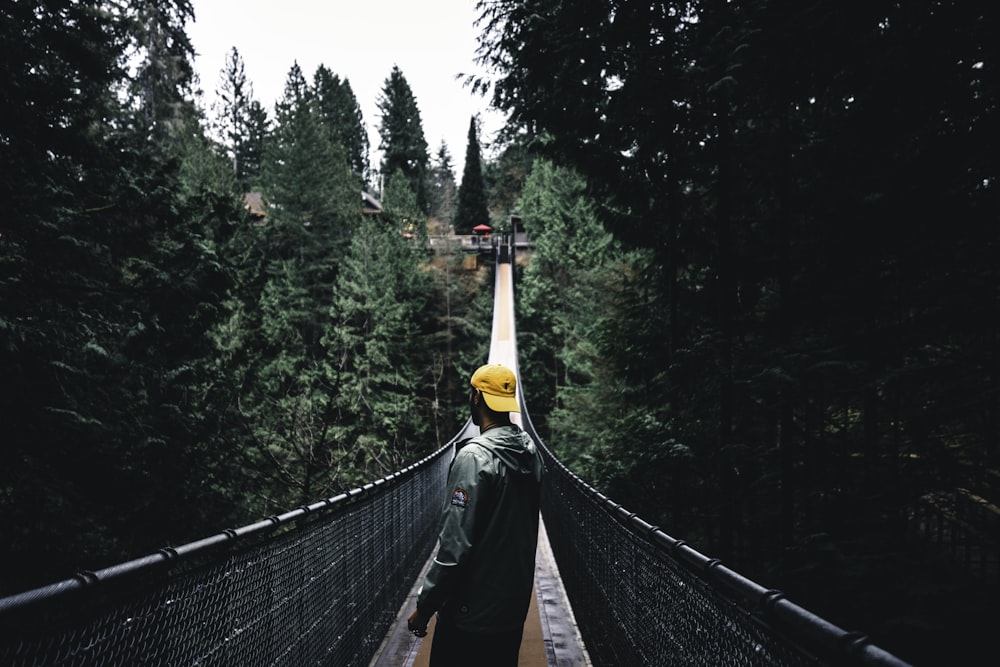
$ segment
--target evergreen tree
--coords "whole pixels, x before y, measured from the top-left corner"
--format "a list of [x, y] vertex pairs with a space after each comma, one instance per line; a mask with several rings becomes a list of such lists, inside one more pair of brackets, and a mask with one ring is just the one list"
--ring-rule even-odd
[[[0, 116], [0, 133], [4, 138], [0, 158], [5, 176], [0, 185], [7, 206], [0, 236], [0, 360], [5, 371], [0, 409], [4, 424], [4, 445], [0, 450], [0, 509], [7, 537], [3, 542], [2, 594], [42, 583], [46, 575], [56, 576], [69, 554], [103, 549], [110, 538], [105, 525], [80, 526], [96, 522], [73, 512], [82, 505], [95, 505], [86, 478], [99, 465], [80, 466], [90, 459], [98, 425], [87, 407], [82, 355], [107, 326], [94, 302], [110, 280], [99, 260], [106, 245], [92, 229], [100, 218], [96, 209], [109, 209], [106, 186], [91, 192], [90, 169], [98, 162], [111, 171], [101, 121], [122, 115], [111, 91], [125, 80], [115, 61], [125, 46], [116, 39], [118, 26], [89, 5], [58, 3], [8, 4], [0, 13], [0, 38], [6, 47], [0, 87], [16, 97]], [[77, 30], [62, 35], [62, 25], [77, 25]], [[75, 506], [65, 507], [74, 496]]]
[[331, 142], [329, 132], [324, 131], [321, 121], [312, 104], [313, 96], [296, 62], [289, 71], [283, 96], [276, 104], [275, 126], [266, 146], [264, 173], [264, 191], [271, 203], [276, 227], [280, 228], [277, 252], [285, 256], [298, 253], [304, 235], [330, 245], [325, 251], [335, 256], [346, 247], [351, 229], [348, 221], [360, 210], [360, 183], [347, 172], [348, 162], [342, 146]]
[[312, 502], [340, 488], [332, 475], [338, 463], [332, 457], [331, 430], [334, 426], [330, 403], [332, 393], [322, 374], [322, 364], [326, 354], [320, 340], [327, 330], [325, 314], [306, 283], [304, 266], [294, 258], [269, 260], [267, 279], [256, 307], [259, 312], [260, 328], [250, 340], [254, 347], [251, 367], [241, 406], [251, 446], [249, 456], [253, 466], [268, 480], [257, 492], [263, 497], [259, 499], [273, 510], [292, 503]]
[[130, 23], [136, 54], [141, 61], [131, 84], [133, 99], [139, 102], [141, 119], [154, 140], [169, 141], [172, 132], [188, 119], [192, 106], [190, 102], [194, 73], [191, 61], [193, 49], [185, 30], [185, 23], [193, 17], [193, 11], [188, 0], [173, 0], [165, 3], [154, 0], [133, 0], [122, 7]]
[[[690, 538], [749, 573], [764, 572], [820, 614], [855, 617], [860, 590], [870, 606], [859, 623], [886, 634], [882, 644], [903, 656], [929, 656], [936, 650], [914, 626], [924, 623], [963, 638], [976, 617], [946, 618], [882, 576], [905, 560], [914, 569], [929, 552], [897, 538], [913, 532], [917, 498], [933, 489], [965, 485], [980, 467], [997, 468], [995, 400], [998, 374], [969, 362], [973, 356], [996, 359], [996, 328], [979, 314], [996, 307], [995, 269], [986, 269], [999, 229], [983, 213], [995, 209], [996, 155], [987, 149], [1000, 135], [987, 39], [999, 16], [953, 3], [867, 5], [853, 8], [822, 0], [791, 10], [788, 2], [629, 3], [479, 2], [486, 31], [479, 54], [502, 75], [492, 83], [493, 100], [542, 151], [585, 175], [606, 226], [621, 240], [654, 253], [647, 281], [613, 283], [618, 298], [605, 306], [638, 334], [620, 337], [635, 361], [625, 384], [632, 386], [664, 368], [641, 401], [643, 418], [618, 424], [654, 471], [674, 448], [645, 445], [675, 439], [691, 459], [686, 480], [674, 477], [671, 484], [689, 493], [663, 502], [653, 520], [687, 525]], [[627, 506], [640, 507], [652, 497], [647, 484], [624, 476], [603, 481]], [[865, 554], [831, 587], [829, 553]], [[659, 335], [641, 329], [643, 304]], [[604, 405], [599, 383], [593, 383], [590, 401]], [[992, 485], [980, 480], [977, 492], [992, 498]], [[876, 593], [865, 586], [876, 578], [888, 587]], [[976, 433], [963, 445], [949, 434]], [[959, 575], [938, 582], [957, 590]], [[915, 622], [913, 603], [925, 606]]]
[[253, 97], [252, 85], [246, 78], [244, 63], [237, 49], [233, 47], [227, 56], [224, 68], [220, 75], [220, 83], [217, 92], [216, 125], [224, 148], [232, 161], [234, 171], [241, 192], [250, 192], [259, 179], [263, 145], [263, 137], [267, 128], [266, 112]]
[[521, 133], [507, 138], [502, 134], [496, 145], [499, 151], [497, 159], [485, 161], [483, 175], [489, 208], [496, 211], [517, 211], [520, 197], [533, 162], [533, 154], [528, 145], [527, 135]]
[[350, 172], [345, 152], [324, 128], [312, 93], [296, 63], [290, 69], [283, 97], [276, 105], [275, 129], [268, 138], [264, 169], [264, 193], [272, 203], [266, 223], [258, 229], [247, 257], [247, 269], [261, 271], [257, 277], [249, 277], [255, 286], [231, 304], [234, 315], [243, 318], [240, 334], [247, 349], [240, 372], [246, 383], [241, 407], [252, 446], [250, 455], [254, 468], [269, 479], [261, 490], [261, 501], [273, 509], [284, 503], [311, 501], [337, 487], [336, 461], [332, 459], [332, 430], [337, 418], [331, 411], [330, 389], [322, 372], [326, 351], [323, 341], [330, 327], [328, 313], [330, 296], [345, 252], [360, 215], [360, 183]]
[[[7, 377], [2, 407], [5, 424], [0, 509], [9, 534], [3, 559], [16, 579], [0, 583], [5, 592], [147, 552], [224, 520], [231, 506], [218, 492], [187, 474], [193, 468], [226, 480], [228, 451], [208, 446], [220, 424], [203, 399], [212, 381], [209, 332], [221, 313], [217, 306], [230, 281], [217, 250], [227, 240], [235, 207], [217, 163], [200, 133], [200, 119], [189, 98], [191, 87], [190, 47], [180, 27], [190, 14], [189, 4], [131, 2], [108, 8], [86, 3], [32, 3], [3, 10], [0, 29], [9, 54], [0, 72], [3, 88], [18, 97], [3, 116], [5, 191], [9, 215], [0, 238], [5, 269], [0, 284], [0, 352]], [[131, 80], [120, 67], [129, 53], [139, 67]]]
[[455, 216], [457, 188], [452, 163], [452, 159], [445, 142], [443, 140], [432, 163], [429, 181], [429, 215], [439, 223], [444, 230], [450, 230]]
[[[183, 26], [191, 17], [190, 4], [182, 2], [134, 2], [122, 8], [139, 66], [129, 88], [135, 96], [117, 117], [105, 126], [112, 156], [110, 163], [95, 163], [87, 176], [93, 193], [107, 193], [114, 204], [103, 212], [93, 231], [107, 239], [107, 294], [118, 294], [97, 306], [108, 329], [93, 338], [91, 352], [80, 357], [91, 397], [78, 403], [106, 425], [94, 449], [97, 460], [118, 449], [105, 463], [116, 469], [117, 494], [127, 499], [127, 509], [94, 516], [109, 516], [116, 549], [151, 550], [167, 541], [193, 537], [233, 511], [222, 487], [204, 488], [203, 480], [186, 475], [187, 470], [200, 469], [220, 480], [230, 478], [230, 443], [213, 440], [221, 425], [206, 393], [215, 381], [210, 331], [222, 315], [221, 301], [232, 280], [219, 252], [231, 234], [238, 204], [231, 196], [233, 182], [210, 149], [193, 97], [192, 51]], [[122, 500], [105, 496], [105, 488], [92, 491], [112, 504]], [[107, 478], [97, 473], [93, 481]]]
[[330, 142], [339, 144], [345, 149], [352, 172], [362, 183], [367, 183], [369, 176], [369, 142], [361, 110], [348, 80], [342, 80], [321, 64], [315, 73], [313, 81], [313, 93], [318, 114], [322, 125], [329, 134]]
[[[324, 141], [311, 90], [295, 75], [283, 102], [266, 172], [277, 205], [263, 225], [250, 224], [240, 207], [231, 159], [214, 151], [191, 95], [190, 47], [179, 28], [190, 15], [190, 3], [137, 1], [110, 4], [52, 2], [16, 3], [0, 11], [0, 37], [6, 47], [0, 82], [11, 102], [0, 119], [0, 163], [7, 176], [0, 185], [8, 215], [0, 225], [0, 359], [5, 374], [0, 411], [5, 430], [0, 455], [0, 515], [7, 530], [0, 557], [7, 566], [0, 585], [6, 594], [200, 537], [356, 482], [371, 479], [338, 453], [354, 421], [367, 420], [375, 426], [351, 431], [364, 446], [371, 434], [385, 435], [395, 458], [423, 452], [436, 410], [436, 365], [427, 339], [427, 275], [421, 243], [406, 243], [396, 222], [382, 228], [390, 261], [399, 246], [395, 295], [407, 301], [405, 320], [385, 327], [405, 332], [405, 341], [391, 336], [394, 361], [412, 355], [414, 386], [368, 384], [373, 413], [338, 413], [338, 388], [329, 384], [332, 361], [324, 339], [334, 331], [330, 305], [343, 255], [359, 219], [358, 182], [349, 172], [346, 154]], [[410, 392], [419, 409], [388, 425], [381, 416], [399, 392]], [[267, 116], [258, 103], [249, 102], [250, 142], [260, 147]], [[411, 195], [394, 197], [406, 212], [420, 211]]]
[[383, 155], [380, 171], [384, 178], [398, 171], [406, 177], [423, 213], [428, 211], [427, 172], [429, 160], [427, 144], [424, 135], [419, 109], [409, 84], [398, 67], [394, 66], [390, 75], [385, 81], [383, 89], [377, 103], [381, 114], [379, 123], [380, 145]]
[[337, 457], [345, 463], [341, 469], [345, 482], [358, 483], [386, 475], [421, 453], [432, 451], [436, 443], [430, 438], [432, 423], [426, 416], [434, 413], [431, 367], [433, 360], [427, 342], [432, 320], [428, 316], [430, 285], [422, 259], [421, 246], [408, 242], [394, 225], [376, 217], [366, 217], [353, 240], [337, 284], [330, 314], [336, 325], [325, 341], [330, 347], [327, 382], [336, 389], [334, 401], [339, 424], [333, 433], [338, 447]]
[[244, 178], [243, 184], [247, 191], [253, 191], [261, 187], [261, 178], [267, 139], [270, 131], [270, 121], [266, 111], [259, 101], [252, 99], [247, 110], [246, 125], [246, 133], [241, 146], [241, 161]]
[[466, 156], [462, 179], [458, 192], [458, 204], [455, 216], [456, 224], [459, 233], [468, 234], [474, 234], [473, 229], [479, 225], [489, 225], [490, 219], [485, 190], [478, 137], [477, 119], [473, 117], [470, 122], [466, 152]]
[[383, 212], [381, 218], [383, 224], [395, 227], [402, 236], [419, 246], [425, 245], [427, 240], [427, 217], [420, 209], [415, 195], [409, 186], [408, 179], [398, 170], [387, 179], [383, 195]]
[[[520, 206], [526, 212], [524, 224], [535, 246], [531, 261], [525, 269], [519, 315], [519, 348], [525, 361], [524, 373], [536, 389], [532, 394], [532, 402], [551, 436], [549, 440], [560, 443], [562, 427], [574, 432], [571, 420], [589, 419], [587, 415], [568, 408], [567, 392], [577, 396], [596, 387], [602, 365], [618, 359], [619, 353], [603, 361], [596, 353], [602, 342], [593, 334], [608, 324], [604, 293], [614, 293], [611, 302], [620, 299], [625, 281], [618, 265], [626, 259], [598, 220], [596, 204], [587, 197], [585, 180], [572, 170], [558, 167], [547, 161], [537, 161], [526, 182]], [[574, 437], [576, 447], [560, 452], [565, 461], [572, 463], [587, 459], [600, 449], [607, 436], [604, 425], [595, 425]], [[600, 412], [602, 422], [626, 409], [629, 403], [622, 382], [615, 382], [607, 412]], [[624, 326], [619, 335], [611, 337], [623, 347], [628, 347], [629, 329]]]

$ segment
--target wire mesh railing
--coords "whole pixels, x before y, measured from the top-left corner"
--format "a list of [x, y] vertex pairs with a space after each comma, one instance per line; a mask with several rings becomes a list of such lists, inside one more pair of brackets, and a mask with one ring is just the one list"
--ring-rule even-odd
[[593, 489], [559, 462], [534, 431], [527, 415], [523, 415], [525, 427], [541, 446], [549, 470], [542, 500], [542, 512], [551, 547], [580, 632], [593, 665], [773, 666], [828, 665], [876, 665], [904, 667], [908, 664], [870, 642], [866, 636], [846, 631], [787, 600], [779, 591], [766, 589], [658, 529]]
[[451, 442], [431, 457], [365, 487], [244, 527], [94, 573], [83, 573], [59, 583], [0, 600], [0, 665], [7, 667], [55, 665], [65, 666], [118, 665], [290, 665], [366, 665], [378, 649], [435, 542], [437, 523], [451, 451]]
[[[206, 539], [0, 600], [0, 665], [366, 665], [376, 653], [434, 544], [453, 441], [430, 457], [395, 474], [345, 494]], [[540, 441], [525, 413], [525, 426], [541, 446], [549, 468], [542, 502], [547, 534], [588, 653], [594, 665], [907, 665], [858, 634], [845, 631], [675, 540], [587, 485], [562, 465]]]

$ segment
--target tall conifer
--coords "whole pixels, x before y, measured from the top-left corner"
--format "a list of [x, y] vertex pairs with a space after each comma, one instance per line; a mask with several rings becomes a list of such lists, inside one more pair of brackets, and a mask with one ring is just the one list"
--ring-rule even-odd
[[289, 72], [283, 96], [276, 104], [275, 126], [267, 142], [264, 169], [265, 193], [272, 204], [274, 222], [280, 227], [284, 241], [279, 243], [285, 253], [298, 253], [301, 237], [308, 231], [313, 238], [325, 237], [330, 244], [325, 251], [334, 255], [346, 245], [350, 230], [348, 219], [360, 210], [360, 182], [348, 174], [348, 162], [343, 147], [332, 141], [313, 105], [314, 96], [299, 67], [295, 62]]
[[241, 192], [248, 192], [256, 185], [259, 179], [263, 145], [263, 135], [267, 128], [266, 112], [254, 98], [252, 85], [246, 76], [244, 62], [236, 47], [233, 47], [227, 56], [217, 91], [218, 101], [216, 105], [216, 129], [223, 146], [232, 161], [234, 171]]
[[[212, 354], [208, 332], [220, 315], [218, 304], [230, 281], [217, 250], [231, 231], [232, 199], [212, 176], [222, 171], [201, 135], [198, 112], [191, 100], [190, 47], [182, 28], [191, 11], [187, 2], [136, 2], [95, 7], [94, 3], [21, 3], [4, 10], [0, 36], [8, 53], [0, 73], [0, 88], [17, 97], [3, 115], [4, 200], [7, 212], [0, 239], [4, 267], [0, 281], [0, 360], [7, 376], [0, 414], [5, 428], [0, 469], [0, 518], [10, 534], [1, 557], [22, 587], [76, 569], [94, 567], [207, 530], [201, 520], [229, 505], [186, 473], [193, 469], [210, 471], [222, 480], [225, 452], [208, 446], [218, 413], [203, 404]], [[130, 79], [119, 63], [136, 63], [136, 75]]]
[[273, 502], [306, 502], [332, 490], [331, 470], [340, 463], [331, 459], [336, 415], [331, 412], [331, 394], [322, 371], [326, 356], [325, 337], [329, 334], [329, 301], [343, 257], [360, 216], [360, 180], [351, 173], [346, 153], [323, 122], [314, 90], [310, 88], [296, 62], [289, 71], [283, 96], [276, 105], [274, 130], [268, 137], [263, 174], [264, 193], [271, 203], [265, 224], [258, 229], [255, 252], [260, 259], [261, 272], [256, 303], [249, 303], [252, 326], [244, 330], [246, 345], [252, 349], [243, 372], [248, 383], [241, 403], [251, 444], [248, 456], [269, 480], [265, 488], [273, 494]]
[[340, 421], [335, 431], [339, 455], [353, 463], [353, 470], [343, 467], [344, 479], [356, 483], [385, 475], [427, 445], [432, 423], [427, 417], [434, 409], [430, 369], [432, 358], [427, 342], [431, 321], [428, 311], [430, 286], [427, 272], [421, 268], [421, 246], [409, 242], [394, 225], [378, 217], [366, 217], [354, 238], [337, 282], [330, 314], [336, 326], [326, 341], [329, 347], [329, 385], [337, 388], [333, 401]]
[[317, 112], [322, 126], [328, 132], [331, 142], [340, 144], [346, 152], [349, 165], [356, 177], [363, 182], [367, 183], [369, 176], [369, 141], [361, 110], [348, 80], [340, 78], [324, 65], [320, 65], [315, 72], [313, 80], [313, 94]]
[[429, 215], [446, 228], [450, 228], [455, 216], [457, 196], [457, 188], [452, 163], [452, 159], [445, 142], [443, 140], [432, 163], [429, 181]]
[[426, 213], [428, 209], [427, 174], [429, 160], [427, 143], [425, 139], [419, 110], [411, 88], [399, 68], [394, 66], [390, 75], [385, 81], [382, 92], [377, 102], [381, 115], [379, 129], [381, 142], [379, 148], [384, 152], [380, 170], [383, 177], [388, 177], [397, 171], [401, 172], [409, 182], [410, 188], [415, 194], [421, 211]]
[[479, 225], [489, 225], [490, 221], [483, 176], [478, 135], [477, 119], [473, 117], [470, 122], [466, 152], [466, 156], [462, 180], [458, 192], [458, 207], [456, 213], [456, 226], [463, 234], [472, 234], [475, 227]]

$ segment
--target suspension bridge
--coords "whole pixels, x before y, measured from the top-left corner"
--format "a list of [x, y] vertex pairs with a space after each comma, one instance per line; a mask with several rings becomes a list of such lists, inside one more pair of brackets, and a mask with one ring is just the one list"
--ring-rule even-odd
[[[0, 599], [0, 665], [7, 667], [54, 665], [300, 666], [311, 665], [389, 667], [427, 664], [431, 636], [419, 641], [405, 630], [422, 574], [433, 555], [448, 468], [456, 443], [479, 432], [470, 420], [456, 437], [427, 458], [363, 487], [177, 547], [168, 547], [148, 556]], [[774, 665], [874, 665], [904, 667], [908, 664], [860, 634], [839, 627], [673, 537], [587, 485], [556, 459], [533, 428], [519, 381], [520, 415], [512, 415], [539, 445], [547, 464], [533, 601], [526, 625], [519, 664], [574, 667], [578, 665]], [[513, 274], [514, 244], [508, 240], [495, 246], [494, 310], [489, 361], [517, 369]]]

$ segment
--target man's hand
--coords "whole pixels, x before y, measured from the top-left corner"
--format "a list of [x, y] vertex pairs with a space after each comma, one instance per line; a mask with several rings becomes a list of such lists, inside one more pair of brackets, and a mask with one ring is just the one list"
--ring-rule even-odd
[[417, 637], [425, 637], [427, 634], [427, 629], [428, 619], [423, 617], [419, 610], [420, 609], [415, 609], [408, 618], [408, 629]]

